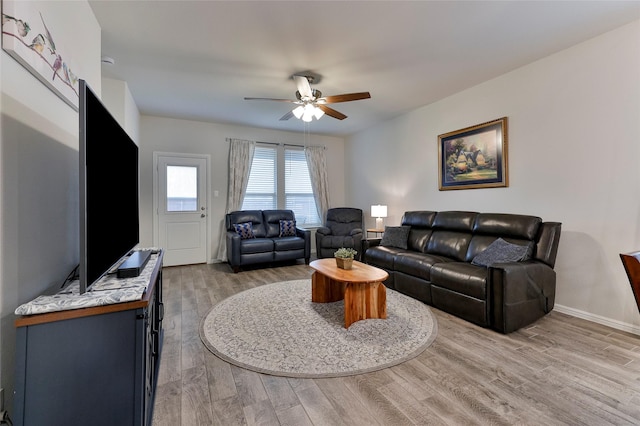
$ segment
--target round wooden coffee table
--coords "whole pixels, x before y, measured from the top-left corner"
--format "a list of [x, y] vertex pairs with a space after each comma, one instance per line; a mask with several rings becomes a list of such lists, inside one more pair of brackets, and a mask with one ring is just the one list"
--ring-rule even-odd
[[372, 318], [381, 319], [386, 319], [386, 289], [382, 281], [388, 278], [388, 273], [383, 270], [354, 260], [352, 269], [348, 270], [338, 268], [334, 258], [313, 260], [309, 266], [315, 270], [312, 276], [312, 302], [319, 303], [326, 303], [339, 301], [344, 299], [344, 308], [345, 328], [349, 328], [351, 324], [359, 320]]

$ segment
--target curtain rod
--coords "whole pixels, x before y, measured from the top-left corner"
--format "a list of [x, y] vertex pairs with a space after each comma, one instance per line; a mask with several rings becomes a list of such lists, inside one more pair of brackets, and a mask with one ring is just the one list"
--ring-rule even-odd
[[[297, 147], [303, 148], [307, 147], [303, 145], [274, 142], [259, 141], [255, 141], [256, 143], [270, 145], [280, 146], [284, 146]], [[320, 147], [326, 150], [326, 146], [320, 145], [308, 145], [311, 147]], [[233, 139], [231, 138], [226, 138], [227, 141], [231, 141]]]

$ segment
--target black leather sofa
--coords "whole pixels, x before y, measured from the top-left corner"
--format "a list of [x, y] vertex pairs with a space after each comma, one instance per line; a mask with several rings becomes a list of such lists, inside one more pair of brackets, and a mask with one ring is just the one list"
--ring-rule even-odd
[[[533, 216], [459, 211], [407, 211], [400, 224], [409, 229], [406, 246], [396, 243], [381, 245], [382, 239], [363, 239], [364, 262], [387, 270], [389, 277], [385, 282], [386, 286], [483, 327], [488, 327], [503, 333], [508, 333], [530, 324], [554, 309], [556, 278], [554, 268], [561, 230], [561, 222], [543, 222], [541, 218]], [[498, 239], [514, 244], [527, 247], [528, 253], [525, 260], [479, 266], [472, 263], [475, 258]]]
[[[228, 213], [225, 217], [227, 253], [228, 261], [234, 272], [239, 272], [242, 266], [253, 264], [269, 263], [304, 258], [306, 264], [309, 264], [311, 253], [311, 231], [295, 226], [294, 235], [281, 236], [281, 226], [280, 221], [295, 221], [294, 211], [288, 210], [246, 210]], [[251, 223], [252, 236], [244, 239], [233, 225]]]

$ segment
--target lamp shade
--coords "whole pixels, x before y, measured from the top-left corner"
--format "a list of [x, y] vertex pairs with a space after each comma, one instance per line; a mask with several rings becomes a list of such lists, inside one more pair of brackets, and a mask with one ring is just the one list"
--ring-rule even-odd
[[386, 218], [387, 216], [387, 206], [385, 205], [372, 205], [371, 208], [371, 215], [372, 217], [381, 218]]

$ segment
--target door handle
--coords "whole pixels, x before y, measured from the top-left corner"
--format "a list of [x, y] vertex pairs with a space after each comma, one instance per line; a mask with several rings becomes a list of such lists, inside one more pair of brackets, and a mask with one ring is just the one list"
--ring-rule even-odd
[[201, 214], [201, 218], [204, 218], [206, 216], [203, 212], [203, 214]]

